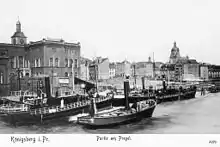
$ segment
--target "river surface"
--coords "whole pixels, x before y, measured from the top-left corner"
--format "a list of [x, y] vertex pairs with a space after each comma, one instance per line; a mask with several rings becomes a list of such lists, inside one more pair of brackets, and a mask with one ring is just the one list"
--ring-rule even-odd
[[93, 130], [84, 128], [84, 127], [74, 123], [75, 122], [62, 123], [64, 122], [47, 122], [46, 124], [26, 125], [13, 126], [4, 122], [0, 121], [0, 134], [12, 134], [16, 133], [23, 134], [106, 134], [110, 133], [117, 134], [171, 134], [200, 134], [204, 133], [208, 134], [220, 134], [220, 93], [213, 94], [208, 94], [205, 96], [201, 96], [197, 94], [195, 99], [186, 100], [182, 101], [169, 102], [162, 104], [157, 105], [152, 118], [144, 119], [141, 121], [130, 124], [118, 126], [110, 129], [109, 128]]

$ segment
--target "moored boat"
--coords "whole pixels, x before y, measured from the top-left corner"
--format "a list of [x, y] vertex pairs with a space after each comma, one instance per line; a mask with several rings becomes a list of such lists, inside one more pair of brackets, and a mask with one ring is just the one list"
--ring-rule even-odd
[[129, 82], [127, 81], [124, 82], [125, 100], [126, 100], [125, 104], [125, 108], [120, 108], [116, 110], [110, 109], [110, 112], [96, 113], [96, 106], [94, 102], [94, 100], [92, 100], [91, 105], [91, 111], [90, 115], [79, 117], [78, 116], [77, 122], [80, 124], [91, 127], [99, 127], [108, 126], [117, 125], [125, 123], [130, 123], [128, 122], [140, 120], [144, 118], [148, 118], [152, 116], [153, 113], [156, 106], [156, 101], [152, 99], [140, 101], [138, 101], [134, 103], [131, 103], [130, 104], [128, 95], [129, 91]]
[[[89, 111], [90, 101], [88, 95], [84, 94], [83, 95], [77, 94], [63, 95], [54, 97], [50, 96], [50, 93], [44, 93], [41, 89], [37, 89], [37, 94], [26, 91], [24, 92], [12, 92], [17, 95], [12, 95], [2, 98], [10, 102], [6, 104], [0, 105], [0, 119], [12, 123], [31, 123], [42, 122], [46, 120], [50, 120], [59, 118], [78, 114], [82, 113], [86, 113]], [[96, 99], [97, 107], [101, 109], [107, 107], [111, 106], [112, 102], [113, 95], [110, 91], [104, 95], [106, 96], [101, 95], [91, 96]], [[49, 91], [50, 87], [46, 87], [46, 92]]]

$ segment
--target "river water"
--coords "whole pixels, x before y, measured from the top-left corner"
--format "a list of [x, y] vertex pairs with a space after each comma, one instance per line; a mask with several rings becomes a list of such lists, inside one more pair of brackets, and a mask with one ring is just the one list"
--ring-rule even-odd
[[154, 134], [173, 134], [171, 133], [180, 134], [195, 134], [207, 133], [216, 134], [220, 133], [220, 93], [216, 93], [214, 94], [208, 94], [205, 96], [201, 96], [197, 94], [195, 99], [186, 100], [182, 101], [169, 102], [162, 104], [158, 105], [155, 110], [152, 118], [144, 119], [141, 121], [130, 124], [118, 126], [110, 129], [99, 129], [95, 130], [87, 129], [73, 122], [64, 123], [62, 122], [48, 122], [45, 124], [29, 125], [25, 125], [13, 126], [4, 122], [0, 121], [0, 134], [12, 134], [16, 133], [23, 134], [106, 134], [110, 133], [117, 134]]

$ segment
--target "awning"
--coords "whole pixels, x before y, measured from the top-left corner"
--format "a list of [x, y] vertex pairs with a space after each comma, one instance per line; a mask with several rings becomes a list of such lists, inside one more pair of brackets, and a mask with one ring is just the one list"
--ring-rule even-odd
[[85, 84], [85, 88], [86, 90], [90, 90], [91, 88], [95, 88], [95, 84], [81, 79], [76, 77], [75, 76], [74, 83], [75, 85], [80, 84]]

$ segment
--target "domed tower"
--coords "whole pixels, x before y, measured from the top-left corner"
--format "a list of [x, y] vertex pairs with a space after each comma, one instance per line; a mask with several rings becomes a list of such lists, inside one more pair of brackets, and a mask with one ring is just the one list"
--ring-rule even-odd
[[175, 41], [172, 50], [171, 48], [170, 61], [168, 61], [172, 64], [174, 64], [180, 59], [180, 55], [179, 48], [177, 46]]
[[21, 24], [19, 20], [18, 20], [16, 24], [16, 31], [12, 37], [11, 38], [11, 43], [16, 45], [17, 44], [23, 45], [27, 43], [27, 38], [21, 30]]

